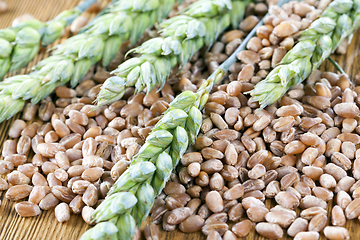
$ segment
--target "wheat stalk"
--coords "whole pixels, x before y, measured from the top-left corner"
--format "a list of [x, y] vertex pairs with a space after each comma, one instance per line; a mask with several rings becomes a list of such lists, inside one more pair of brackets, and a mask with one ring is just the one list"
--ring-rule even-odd
[[70, 81], [72, 86], [78, 85], [78, 83], [89, 70], [91, 66], [102, 59], [103, 66], [107, 66], [114, 57], [123, 42], [129, 39], [133, 43], [149, 28], [156, 22], [167, 16], [173, 7], [176, 0], [138, 0], [134, 1], [124, 0], [120, 0], [115, 2], [109, 11], [100, 16], [87, 27], [87, 30], [66, 40], [63, 44], [57, 45], [52, 55], [38, 63], [34, 68], [35, 71], [27, 75], [19, 75], [8, 78], [0, 83], [0, 122], [11, 117], [21, 110], [26, 100], [30, 100], [34, 104], [49, 95], [57, 86], [62, 85]]
[[171, 68], [178, 64], [183, 65], [190, 60], [193, 55], [204, 46], [210, 46], [216, 40], [220, 33], [230, 26], [230, 22], [235, 28], [244, 16], [247, 1], [233, 0], [199, 0], [188, 7], [182, 14], [166, 20], [160, 24], [160, 37], [154, 38], [145, 42], [140, 46], [130, 51], [140, 54], [142, 56], [131, 58], [120, 65], [117, 69], [113, 71], [117, 76], [111, 77], [105, 81], [97, 98], [98, 105], [109, 104], [121, 98], [125, 92], [127, 87], [134, 86], [137, 92], [142, 91], [145, 87], [149, 93], [156, 85], [163, 86], [170, 73]]
[[360, 0], [335, 0], [325, 9], [320, 18], [316, 20], [303, 32], [299, 41], [284, 57], [277, 67], [271, 71], [265, 79], [257, 84], [253, 90], [248, 92], [253, 96], [254, 100], [259, 102], [262, 108], [274, 103], [282, 97], [287, 91], [291, 87], [299, 84], [309, 76], [311, 72], [319, 67], [323, 61], [329, 57], [336, 49], [341, 42], [358, 28], [360, 24]]
[[[147, 138], [145, 143], [140, 149], [138, 154], [134, 157], [130, 166], [120, 177], [111, 188], [105, 200], [98, 207], [92, 215], [91, 219], [96, 225], [82, 236], [80, 240], [120, 239], [129, 240], [134, 233], [136, 226], [140, 226], [143, 220], [147, 217], [157, 195], [160, 194], [171, 174], [189, 145], [195, 140], [199, 132], [202, 122], [202, 115], [201, 110], [207, 101], [209, 95], [214, 85], [220, 82], [228, 70], [237, 60], [236, 55], [241, 51], [245, 49], [246, 45], [255, 34], [258, 27], [262, 25], [263, 21], [260, 21], [244, 40], [231, 56], [224, 62], [219, 67], [200, 87], [196, 93], [189, 91], [185, 91], [178, 95], [171, 103], [161, 119], [155, 126]], [[289, 0], [282, 0], [277, 5], [281, 5]]]
[[38, 52], [41, 44], [42, 46], [46, 46], [52, 43], [60, 37], [65, 27], [75, 20], [78, 16], [92, 5], [97, 0], [85, 0], [74, 8], [70, 10], [63, 11], [52, 20], [44, 23], [35, 19], [28, 20], [20, 23], [12, 27], [0, 30], [0, 79], [2, 79], [8, 71], [12, 71], [20, 69], [26, 66], [34, 57]]

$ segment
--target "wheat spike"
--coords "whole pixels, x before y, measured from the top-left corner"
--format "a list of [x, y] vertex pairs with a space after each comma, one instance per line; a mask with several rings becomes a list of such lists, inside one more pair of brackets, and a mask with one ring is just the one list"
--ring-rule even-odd
[[178, 64], [183, 65], [189, 61], [194, 54], [204, 46], [211, 46], [218, 36], [222, 32], [232, 24], [235, 28], [239, 23], [241, 18], [243, 18], [248, 1], [232, 0], [199, 0], [188, 7], [182, 14], [163, 21], [160, 25], [160, 37], [151, 39], [145, 42], [140, 46], [129, 51], [141, 54], [139, 57], [132, 58], [122, 63], [113, 73], [117, 75], [109, 78], [105, 81], [97, 98], [98, 105], [109, 104], [121, 98], [125, 92], [127, 87], [134, 86], [137, 93], [146, 88], [147, 92], [151, 91], [155, 85], [159, 85], [160, 89], [165, 83], [170, 73], [171, 68]]
[[254, 100], [259, 102], [262, 108], [274, 103], [282, 97], [287, 91], [291, 87], [299, 84], [307, 78], [313, 70], [317, 69], [325, 59], [327, 59], [336, 49], [341, 42], [358, 28], [360, 24], [360, 0], [335, 0], [325, 9], [321, 16], [310, 25], [308, 29], [304, 30], [299, 41], [284, 57], [277, 67], [271, 71], [265, 79], [257, 84], [254, 89], [248, 92], [253, 96]]
[[44, 47], [52, 43], [61, 36], [62, 33], [66, 26], [72, 23], [78, 16], [92, 5], [97, 0], [85, 0], [74, 8], [72, 9], [63, 11], [52, 20], [44, 23], [35, 19], [28, 20], [17, 24], [15, 26], [0, 30], [0, 80], [4, 77], [7, 72], [21, 69], [27, 65], [35, 56], [39, 52], [40, 44]]

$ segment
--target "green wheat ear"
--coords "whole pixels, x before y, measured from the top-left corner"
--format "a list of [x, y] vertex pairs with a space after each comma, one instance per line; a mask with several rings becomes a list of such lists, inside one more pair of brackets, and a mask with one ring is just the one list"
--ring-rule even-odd
[[317, 69], [336, 49], [341, 42], [358, 28], [360, 24], [360, 0], [335, 0], [325, 9], [321, 16], [310, 25], [309, 28], [303, 31], [298, 43], [287, 53], [277, 67], [271, 71], [265, 79], [257, 84], [249, 93], [253, 96], [254, 100], [259, 102], [262, 108], [272, 104], [279, 100], [287, 91], [291, 87], [299, 84], [307, 78], [313, 70]]
[[4, 77], [7, 72], [21, 69], [27, 65], [35, 56], [38, 52], [41, 45], [45, 47], [53, 42], [60, 37], [66, 26], [70, 24], [83, 12], [91, 6], [97, 0], [85, 0], [73, 9], [63, 11], [52, 20], [44, 23], [34, 19], [28, 20], [20, 23], [15, 26], [0, 30], [0, 80]]
[[98, 106], [111, 103], [120, 99], [124, 94], [127, 87], [135, 87], [135, 92], [142, 92], [145, 88], [147, 92], [151, 92], [155, 85], [159, 85], [161, 90], [170, 74], [172, 66], [178, 65], [182, 66], [190, 60], [192, 56], [204, 46], [211, 46], [221, 33], [231, 25], [235, 28], [243, 17], [245, 12], [245, 8], [248, 4], [248, 1], [232, 0], [199, 0], [191, 5], [179, 15], [165, 20], [159, 24], [161, 29], [159, 32], [161, 36], [149, 40], [145, 42], [140, 46], [129, 51], [140, 54], [140, 56], [126, 61], [120, 65], [112, 73], [116, 74], [119, 78], [112, 77], [105, 81], [96, 99]]

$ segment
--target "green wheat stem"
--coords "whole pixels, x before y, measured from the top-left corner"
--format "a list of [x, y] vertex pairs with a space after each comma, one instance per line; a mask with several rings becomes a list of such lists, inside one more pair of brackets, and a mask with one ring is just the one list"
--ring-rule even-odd
[[335, 60], [330, 57], [332, 56], [329, 56], [328, 59], [334, 66], [341, 74], [346, 74], [346, 73]]

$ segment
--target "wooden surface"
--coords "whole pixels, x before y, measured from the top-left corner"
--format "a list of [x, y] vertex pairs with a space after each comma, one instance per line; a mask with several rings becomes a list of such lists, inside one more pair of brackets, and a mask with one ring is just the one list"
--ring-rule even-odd
[[[14, 209], [14, 203], [9, 201], [5, 197], [5, 192], [1, 192], [0, 197], [1, 201], [0, 210], [0, 240], [77, 240], [89, 227], [82, 219], [80, 215], [72, 215], [70, 220], [65, 223], [58, 223], [55, 218], [53, 210], [47, 211], [43, 211], [39, 216], [30, 218], [23, 218], [17, 215]], [[10, 26], [14, 18], [22, 14], [29, 13], [41, 21], [45, 21], [51, 19], [63, 10], [71, 8], [77, 4], [80, 0], [5, 0], [8, 4], [8, 10], [0, 15], [0, 28], [4, 28]], [[348, 74], [353, 78], [360, 70], [360, 58], [358, 54], [360, 50], [360, 32], [358, 31], [355, 35], [349, 48], [346, 55], [334, 57]], [[178, 231], [167, 233], [163, 232], [161, 235], [161, 240], [180, 239], [189, 239], [193, 240], [206, 239], [201, 233], [185, 234]], [[352, 221], [348, 221], [346, 226], [351, 234], [351, 239], [360, 239], [359, 221], [357, 219]], [[1, 148], [7, 137], [7, 132], [10, 125], [16, 117], [8, 121], [0, 124], [0, 144]], [[246, 239], [257, 239], [262, 240], [265, 239], [256, 234], [253, 227], [251, 232]], [[47, 56], [46, 51], [42, 51], [38, 55], [30, 65], [30, 66]], [[327, 61], [322, 65], [321, 70], [334, 71], [334, 67]], [[268, 199], [265, 204], [269, 207], [275, 203]], [[64, 38], [55, 42], [56, 43], [64, 41]], [[283, 239], [292, 239], [285, 235]], [[328, 211], [331, 207], [332, 203], [329, 203]], [[21, 73], [27, 72], [24, 68]], [[326, 239], [323, 235], [320, 239]]]

